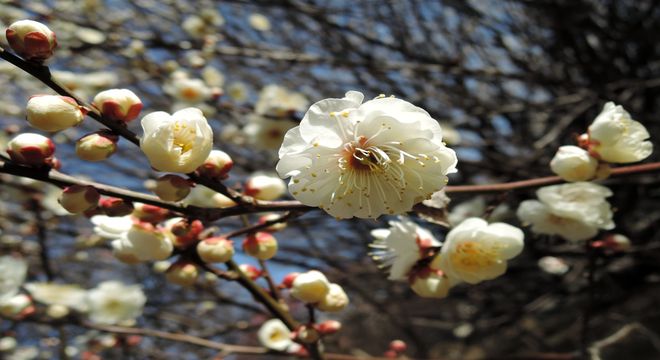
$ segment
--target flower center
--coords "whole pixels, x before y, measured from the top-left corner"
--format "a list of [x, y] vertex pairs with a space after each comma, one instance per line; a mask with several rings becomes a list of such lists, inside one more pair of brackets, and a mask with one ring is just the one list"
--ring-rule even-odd
[[185, 123], [180, 121], [176, 121], [173, 125], [173, 145], [179, 147], [182, 154], [187, 152], [191, 150], [193, 146], [196, 133], [196, 130]]
[[468, 241], [457, 245], [451, 257], [451, 262], [455, 267], [464, 269], [475, 270], [493, 265], [497, 256], [497, 252], [495, 248], [487, 246], [484, 246], [473, 241]]
[[360, 136], [357, 142], [353, 142], [346, 144], [344, 148], [342, 160], [340, 160], [340, 166], [342, 165], [348, 169], [361, 172], [366, 171], [377, 171], [386, 170], [391, 161], [386, 152], [375, 146], [368, 146], [366, 137]]

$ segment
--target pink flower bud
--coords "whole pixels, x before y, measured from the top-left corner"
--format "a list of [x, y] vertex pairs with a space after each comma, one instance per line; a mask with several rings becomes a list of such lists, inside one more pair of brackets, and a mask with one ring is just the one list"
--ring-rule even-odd
[[199, 234], [204, 230], [203, 224], [199, 220], [195, 220], [191, 222], [187, 219], [183, 219], [171, 225], [170, 230], [175, 237], [173, 242], [175, 247], [180, 248], [186, 248], [198, 239]]
[[169, 212], [167, 209], [162, 208], [152, 205], [144, 204], [140, 203], [136, 203], [134, 206], [134, 210], [132, 214], [134, 217], [142, 221], [152, 223], [158, 223], [164, 220], [168, 216]]
[[49, 29], [46, 25], [32, 20], [22, 20], [12, 23], [6, 31], [6, 36], [9, 43], [12, 48], [17, 54], [26, 59], [38, 62], [42, 62], [53, 55], [53, 51], [57, 45], [55, 33]]
[[199, 274], [198, 268], [194, 264], [187, 261], [177, 261], [176, 263], [172, 264], [165, 274], [167, 280], [175, 284], [183, 286], [192, 286], [195, 282]]
[[288, 288], [290, 289], [293, 285], [293, 283], [295, 279], [301, 273], [295, 272], [294, 272], [286, 275], [283, 280], [281, 286], [284, 288]]
[[228, 177], [228, 172], [232, 169], [233, 165], [233, 161], [230, 156], [226, 153], [222, 151], [218, 150], [212, 150], [209, 155], [205, 161], [201, 166], [197, 168], [197, 171], [200, 175], [211, 178], [224, 179]]
[[211, 263], [217, 263], [226, 262], [230, 260], [234, 254], [234, 250], [233, 243], [229, 240], [223, 237], [213, 237], [202, 240], [198, 243], [196, 249], [199, 256], [204, 262]]
[[244, 273], [246, 276], [252, 280], [255, 280], [261, 276], [262, 274], [261, 270], [252, 265], [246, 264], [240, 264], [239, 267], [240, 271]]
[[82, 213], [97, 206], [99, 201], [100, 195], [96, 189], [92, 186], [80, 185], [73, 185], [64, 189], [59, 198], [59, 202], [65, 209], [71, 213], [77, 214]]
[[286, 193], [287, 187], [283, 180], [276, 176], [261, 174], [256, 174], [249, 178], [245, 186], [245, 194], [260, 200], [274, 200], [280, 197]]
[[328, 335], [333, 334], [337, 332], [341, 329], [342, 326], [340, 322], [335, 320], [326, 320], [317, 325], [316, 328], [321, 335]]
[[88, 134], [79, 139], [76, 144], [76, 153], [78, 157], [84, 160], [93, 162], [105, 160], [106, 159], [116, 152], [117, 148], [118, 136], [108, 131], [102, 131], [104, 130]]
[[156, 185], [153, 191], [160, 199], [167, 201], [179, 201], [185, 198], [190, 192], [194, 183], [177, 175], [169, 174], [162, 176], [156, 180]]
[[81, 106], [79, 106], [73, 98], [55, 95], [35, 95], [29, 99], [26, 107], [27, 119], [31, 126], [40, 130], [50, 132], [60, 131], [77, 125], [84, 119], [84, 112]]
[[127, 123], [137, 118], [142, 109], [143, 105], [140, 99], [131, 90], [125, 89], [111, 89], [100, 92], [96, 95], [93, 101], [94, 106], [100, 109], [103, 115], [109, 119]]
[[267, 260], [275, 256], [278, 246], [276, 239], [270, 233], [264, 232], [256, 232], [258, 233], [249, 234], [243, 243], [243, 250], [249, 255], [261, 260]]
[[132, 203], [123, 199], [119, 198], [111, 197], [104, 197], [99, 202], [99, 206], [107, 216], [116, 217], [129, 215], [133, 212], [134, 208]]
[[398, 353], [402, 353], [403, 352], [407, 349], [407, 345], [404, 341], [400, 340], [392, 340], [389, 345], [389, 349]]
[[50, 139], [38, 134], [30, 133], [24, 133], [18, 135], [8, 142], [8, 147], [7, 152], [13, 161], [22, 165], [39, 166], [49, 165], [55, 150], [55, 145]]

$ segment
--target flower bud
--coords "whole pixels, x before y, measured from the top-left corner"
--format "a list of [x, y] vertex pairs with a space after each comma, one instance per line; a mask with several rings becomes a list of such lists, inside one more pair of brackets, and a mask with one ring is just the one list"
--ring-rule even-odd
[[105, 160], [115, 153], [117, 149], [118, 136], [108, 131], [102, 131], [104, 130], [88, 134], [79, 139], [76, 143], [76, 155], [83, 160], [95, 162]]
[[411, 284], [411, 288], [418, 296], [429, 298], [443, 298], [447, 296], [452, 284], [451, 283], [450, 279], [445, 276], [442, 271], [438, 270], [428, 269], [429, 271], [421, 273], [414, 277]]
[[285, 194], [287, 188], [285, 182], [278, 177], [262, 174], [254, 175], [248, 179], [245, 188], [245, 194], [260, 200], [274, 200]]
[[563, 179], [567, 181], [586, 181], [595, 177], [598, 165], [598, 161], [589, 155], [587, 151], [576, 146], [561, 146], [550, 163], [551, 170]]
[[171, 282], [178, 285], [183, 286], [192, 286], [195, 282], [199, 274], [198, 268], [192, 263], [185, 261], [177, 261], [176, 263], [172, 264], [166, 273], [166, 279]]
[[333, 283], [334, 284], [330, 284], [328, 293], [326, 295], [316, 306], [319, 310], [327, 312], [335, 312], [343, 310], [349, 303], [348, 297], [341, 286]]
[[7, 152], [13, 161], [22, 165], [39, 166], [49, 165], [55, 151], [55, 145], [50, 139], [41, 135], [32, 133], [24, 133], [18, 135], [8, 142], [7, 146], [8, 146]]
[[265, 232], [258, 232], [256, 233], [249, 234], [243, 243], [243, 250], [249, 255], [261, 260], [268, 260], [276, 255], [278, 248], [277, 240], [269, 233]]
[[134, 210], [132, 216], [142, 221], [152, 223], [158, 223], [164, 220], [168, 216], [169, 212], [167, 209], [161, 208], [157, 206], [147, 204], [139, 203], [135, 203], [134, 206]]
[[185, 248], [197, 240], [200, 234], [204, 229], [203, 224], [198, 220], [193, 220], [192, 222], [186, 219], [181, 219], [169, 225], [169, 229], [175, 237], [173, 243], [175, 247], [180, 248]]
[[102, 114], [109, 119], [127, 123], [137, 118], [142, 109], [143, 105], [140, 99], [131, 90], [125, 89], [110, 89], [98, 93], [94, 98], [93, 103], [97, 108], [101, 110]]
[[160, 199], [167, 201], [179, 201], [186, 197], [190, 193], [193, 183], [188, 180], [176, 175], [170, 174], [162, 176], [156, 180], [156, 185], [153, 191]]
[[230, 156], [226, 153], [220, 150], [212, 150], [209, 155], [205, 161], [201, 166], [197, 168], [197, 171], [200, 175], [211, 178], [224, 179], [228, 177], [228, 172], [232, 169], [233, 165], [233, 161]]
[[296, 272], [286, 274], [282, 282], [281, 287], [290, 289], [293, 285], [293, 282], [298, 275], [300, 275], [300, 273]]
[[298, 275], [293, 282], [291, 289], [291, 295], [295, 298], [308, 303], [316, 303], [322, 301], [326, 296], [330, 290], [330, 285], [324, 274], [316, 270], [312, 270]]
[[196, 249], [199, 256], [204, 262], [211, 263], [220, 263], [229, 261], [234, 256], [234, 250], [233, 243], [229, 240], [223, 237], [212, 237], [203, 240], [198, 243]]
[[333, 334], [337, 332], [341, 329], [342, 326], [340, 322], [335, 320], [326, 320], [317, 325], [316, 324], [316, 328], [321, 335], [328, 335]]
[[300, 325], [293, 333], [293, 337], [299, 341], [303, 343], [311, 344], [317, 341], [320, 337], [319, 332], [313, 327], [305, 325]]
[[97, 206], [101, 195], [98, 192], [93, 186], [81, 185], [73, 185], [64, 189], [59, 198], [59, 202], [65, 209], [71, 213], [77, 214], [82, 213]]
[[57, 45], [56, 36], [54, 32], [49, 29], [46, 25], [32, 20], [22, 20], [12, 23], [6, 31], [6, 37], [12, 49], [19, 55], [25, 59], [40, 62], [44, 61], [53, 55], [53, 51]]
[[592, 248], [600, 248], [607, 251], [618, 252], [623, 252], [628, 251], [631, 247], [631, 243], [628, 237], [624, 235], [620, 234], [609, 234], [602, 240], [598, 240], [591, 243]]
[[120, 198], [110, 197], [105, 197], [100, 200], [98, 205], [101, 209], [107, 216], [114, 217], [120, 217], [130, 215], [134, 210], [133, 204], [129, 201]]
[[27, 114], [27, 119], [31, 126], [40, 130], [50, 132], [60, 131], [78, 125], [84, 118], [82, 107], [78, 105], [74, 99], [66, 96], [48, 95], [37, 95], [31, 97], [28, 101], [26, 110]]
[[7, 317], [13, 318], [20, 317], [33, 313], [35, 309], [32, 305], [32, 301], [28, 295], [22, 294], [17, 294], [12, 297], [5, 300], [0, 303], [0, 315]]
[[48, 306], [46, 310], [46, 314], [50, 317], [54, 319], [60, 319], [66, 317], [70, 312], [69, 308], [67, 306], [60, 304], [53, 304]]
[[400, 340], [392, 340], [389, 345], [389, 349], [398, 353], [402, 353], [403, 352], [407, 349], [407, 345], [404, 341]]
[[252, 280], [255, 280], [261, 276], [262, 274], [261, 270], [252, 265], [246, 264], [240, 264], [239, 267], [240, 271], [244, 273], [246, 276]]
[[[286, 228], [287, 226], [286, 222], [279, 222], [271, 225], [263, 229], [264, 231], [273, 232], [282, 230]], [[278, 220], [281, 216], [277, 214], [273, 213], [269, 214], [267, 214], [260, 217], [258, 221], [259, 224], [263, 224], [269, 221]]]

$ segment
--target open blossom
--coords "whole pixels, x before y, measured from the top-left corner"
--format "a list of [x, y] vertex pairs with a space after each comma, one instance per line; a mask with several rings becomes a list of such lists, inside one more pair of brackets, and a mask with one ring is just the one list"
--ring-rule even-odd
[[168, 84], [164, 86], [164, 91], [176, 99], [189, 104], [198, 104], [210, 99], [214, 94], [214, 90], [206, 85], [204, 81], [200, 79], [193, 79], [182, 76], [180, 77], [174, 77]]
[[192, 172], [198, 167], [204, 163], [212, 149], [213, 141], [213, 133], [201, 111], [195, 108], [187, 108], [178, 111], [171, 115], [161, 111], [148, 114], [141, 121], [144, 134], [140, 141], [140, 146], [154, 168], [159, 171], [186, 173]]
[[275, 150], [279, 148], [285, 135], [291, 128], [295, 127], [299, 123], [286, 119], [270, 119], [259, 115], [249, 116], [249, 122], [243, 129], [244, 135], [249, 144], [259, 149], [270, 150]]
[[64, 96], [50, 95], [36, 95], [29, 98], [26, 108], [26, 117], [31, 126], [40, 130], [51, 132], [61, 131], [77, 125], [84, 120], [84, 114], [82, 109], [73, 98]]
[[441, 252], [434, 260], [431, 265], [432, 268], [441, 270], [451, 279], [462, 281], [473, 284], [486, 280], [493, 279], [503, 274], [506, 270], [508, 260], [518, 255], [522, 251], [524, 235], [520, 229], [504, 223], [494, 223], [490, 224], [479, 218], [469, 218], [453, 229], [448, 233]]
[[0, 301], [8, 299], [12, 297], [18, 293], [19, 288], [25, 280], [27, 273], [27, 263], [22, 259], [16, 258], [9, 256], [2, 256], [0, 259]]
[[567, 181], [584, 181], [592, 179], [596, 176], [598, 165], [598, 161], [589, 155], [588, 151], [576, 146], [561, 146], [551, 161], [550, 166], [553, 172], [558, 175], [563, 179]]
[[403, 280], [408, 279], [410, 271], [413, 267], [423, 256], [425, 250], [434, 247], [438, 247], [442, 244], [428, 231], [408, 219], [402, 217], [397, 221], [389, 221], [390, 229], [378, 229], [372, 230], [371, 234], [375, 241], [370, 246], [376, 250], [371, 254], [386, 263], [384, 264], [391, 264], [388, 280]]
[[519, 206], [517, 213], [518, 218], [525, 224], [531, 225], [531, 229], [535, 234], [558, 235], [567, 240], [572, 241], [577, 241], [586, 240], [595, 236], [598, 232], [598, 227], [580, 220], [555, 214], [551, 210], [546, 204], [536, 200], [525, 200]]
[[165, 260], [172, 254], [173, 248], [173, 244], [170, 238], [162, 231], [154, 228], [150, 224], [144, 223], [140, 223], [132, 225], [131, 229], [112, 242], [113, 251], [115, 256], [120, 260], [129, 263], [134, 263], [144, 261]]
[[399, 214], [410, 210], [413, 205], [427, 198], [445, 186], [448, 173], [455, 172], [456, 154], [442, 143], [442, 128], [426, 111], [400, 99], [380, 97], [362, 104], [363, 94], [350, 90], [343, 99], [325, 99], [314, 104], [305, 115], [299, 126], [288, 131], [279, 153], [280, 160], [277, 165], [277, 170], [281, 177], [290, 177], [289, 190], [296, 199], [309, 206], [318, 206], [337, 218], [375, 218], [384, 214]]
[[56, 34], [45, 25], [39, 22], [31, 20], [20, 20], [11, 24], [6, 31], [6, 36], [10, 45], [15, 52], [26, 59], [37, 61], [44, 61], [53, 55], [53, 51], [57, 45]]
[[269, 349], [279, 351], [285, 351], [295, 344], [291, 338], [291, 332], [283, 322], [279, 319], [271, 319], [263, 323], [257, 334], [258, 339], [263, 346]]
[[93, 104], [100, 109], [103, 115], [113, 120], [125, 122], [129, 122], [137, 118], [142, 109], [143, 105], [140, 99], [131, 90], [125, 89], [111, 89], [100, 92], [93, 98]]
[[41, 282], [35, 282], [33, 283], [26, 283], [25, 287], [29, 292], [35, 301], [48, 305], [56, 305], [63, 306], [80, 311], [87, 311], [87, 305], [85, 301], [86, 294], [86, 290], [77, 285], [69, 284], [64, 284]]
[[126, 285], [117, 281], [106, 281], [101, 283], [96, 287], [88, 291], [86, 298], [88, 306], [90, 319], [96, 323], [113, 325], [132, 321], [142, 314], [143, 307], [146, 302], [146, 297], [139, 285]]
[[291, 113], [305, 110], [309, 103], [305, 96], [303, 94], [291, 91], [279, 85], [272, 84], [264, 87], [259, 94], [259, 98], [255, 106], [255, 111], [257, 114], [275, 117], [286, 117]]
[[653, 145], [648, 139], [650, 136], [646, 128], [640, 123], [632, 119], [629, 113], [623, 109], [621, 105], [616, 105], [612, 102], [608, 102], [604, 106], [603, 110], [589, 127], [589, 150], [605, 161], [615, 163], [627, 163], [640, 161], [648, 157], [653, 152]]
[[133, 220], [130, 215], [118, 217], [102, 215], [95, 215], [90, 218], [90, 221], [95, 225], [93, 229], [95, 233], [103, 238], [112, 240], [120, 238], [122, 234], [129, 231], [133, 225]]

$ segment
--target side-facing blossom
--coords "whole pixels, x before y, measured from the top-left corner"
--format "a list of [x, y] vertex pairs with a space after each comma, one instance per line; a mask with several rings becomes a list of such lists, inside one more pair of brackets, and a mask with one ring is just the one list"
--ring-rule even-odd
[[325, 99], [314, 104], [305, 115], [299, 126], [292, 129], [287, 133], [279, 153], [280, 160], [276, 167], [281, 178], [290, 177], [289, 190], [295, 198], [306, 205], [319, 207], [337, 218], [375, 218], [384, 214], [399, 214], [410, 210], [413, 205], [427, 198], [446, 185], [448, 173], [455, 172], [456, 158], [454, 151], [446, 147], [442, 141], [442, 128], [426, 111], [400, 99], [381, 97], [362, 103], [363, 94], [350, 90], [343, 99]]
[[118, 281], [105, 281], [87, 292], [86, 300], [88, 307], [91, 321], [102, 324], [117, 324], [131, 322], [136, 318], [142, 314], [143, 307], [146, 302], [146, 297], [142, 290], [140, 285], [126, 285]]
[[291, 332], [283, 322], [279, 319], [270, 319], [262, 324], [257, 334], [258, 339], [263, 346], [269, 349], [279, 351], [285, 351], [295, 344], [291, 338]]
[[576, 182], [573, 183], [549, 186], [538, 189], [536, 193], [539, 200], [547, 206], [553, 214], [563, 217], [575, 219], [602, 229], [610, 229], [614, 228], [614, 224], [612, 220], [612, 212], [611, 207], [606, 198], [612, 196], [612, 192], [606, 187], [590, 182]]
[[535, 234], [558, 235], [567, 240], [572, 241], [577, 241], [586, 240], [595, 236], [598, 232], [598, 227], [592, 224], [583, 222], [582, 220], [561, 216], [552, 212], [549, 206], [544, 203], [537, 200], [525, 200], [519, 206], [517, 212], [517, 216], [523, 224], [531, 225], [531, 229]]
[[608, 102], [604, 106], [602, 111], [589, 127], [589, 148], [592, 153], [598, 156], [605, 161], [615, 163], [627, 163], [640, 161], [648, 157], [653, 152], [653, 145], [648, 139], [650, 136], [646, 128], [640, 123], [632, 119], [630, 115], [623, 107], [612, 102]]
[[449, 278], [473, 284], [486, 280], [493, 279], [505, 273], [508, 260], [520, 254], [524, 245], [524, 234], [519, 228], [503, 223], [494, 223], [490, 224], [479, 218], [469, 218], [451, 230], [447, 235], [441, 252], [434, 260], [431, 265], [432, 268], [442, 270]]
[[588, 151], [576, 146], [560, 146], [550, 163], [551, 170], [563, 179], [567, 181], [586, 181], [592, 179], [596, 176], [598, 165], [598, 161], [590, 155]]
[[171, 115], [161, 111], [151, 113], [142, 118], [141, 122], [144, 134], [140, 141], [140, 146], [154, 169], [160, 171], [187, 173], [191, 172], [204, 163], [212, 149], [213, 141], [213, 133], [201, 111], [195, 108], [186, 108]]
[[19, 288], [25, 280], [27, 273], [27, 263], [22, 259], [9, 256], [2, 256], [0, 259], [0, 301], [3, 301], [12, 297], [18, 293]]
[[389, 229], [375, 229], [370, 232], [375, 241], [370, 246], [375, 250], [372, 254], [377, 260], [381, 260], [387, 265], [391, 265], [388, 279], [393, 280], [407, 280], [410, 272], [413, 267], [423, 256], [425, 250], [434, 247], [439, 247], [441, 244], [429, 231], [419, 226], [407, 218], [402, 217], [397, 221], [389, 221]]
[[86, 290], [77, 285], [40, 282], [36, 282], [32, 283], [26, 283], [25, 287], [28, 291], [35, 301], [48, 305], [58, 305], [77, 310], [78, 311], [85, 311], [88, 309], [85, 300], [86, 294]]

